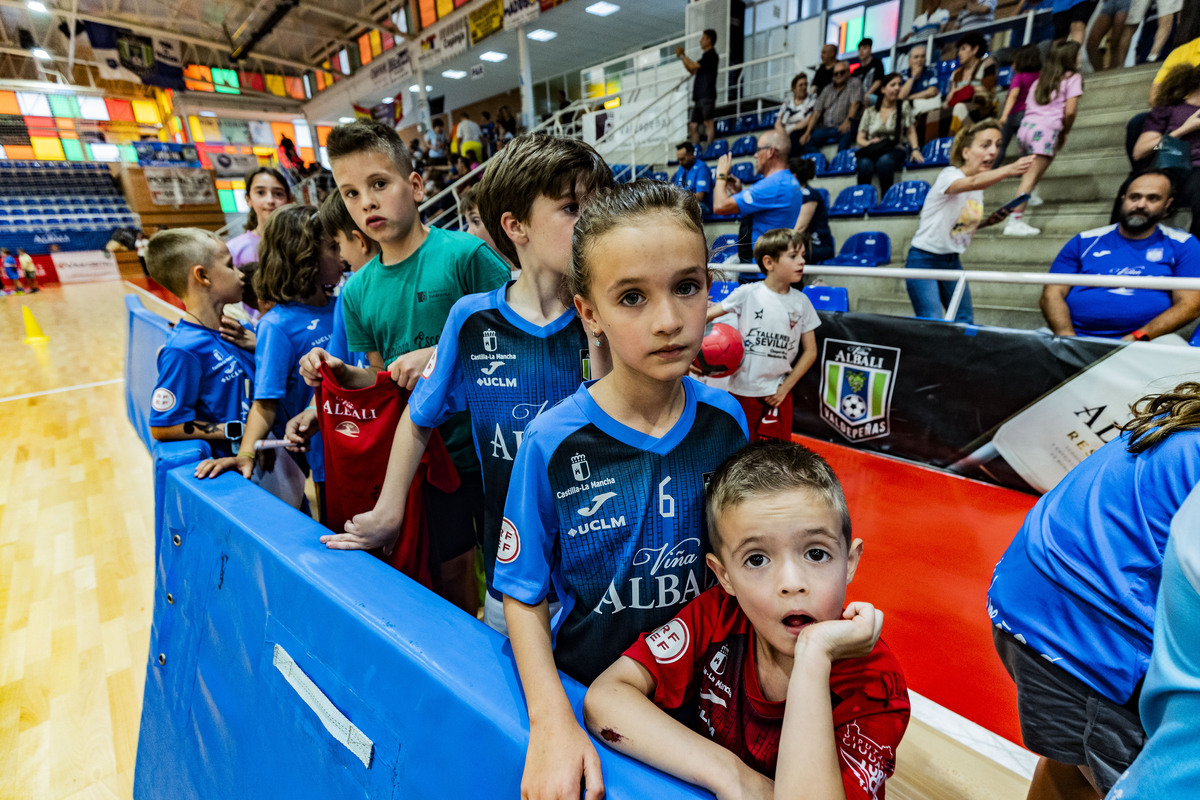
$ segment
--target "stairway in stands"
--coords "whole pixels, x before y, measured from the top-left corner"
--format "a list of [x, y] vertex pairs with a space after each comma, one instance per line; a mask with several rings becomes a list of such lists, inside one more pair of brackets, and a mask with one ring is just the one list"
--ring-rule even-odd
[[[1043, 230], [1041, 236], [1025, 238], [1001, 236], [1002, 225], [978, 232], [962, 260], [968, 269], [1045, 273], [1062, 246], [1076, 233], [1108, 224], [1114, 197], [1130, 168], [1124, 152], [1125, 124], [1132, 115], [1146, 109], [1149, 87], [1158, 65], [1144, 65], [1124, 70], [1085, 75], [1085, 88], [1077, 120], [1064, 150], [1043, 178], [1038, 191], [1045, 204], [1027, 211], [1027, 221]], [[971, 286], [977, 324], [1032, 329], [1045, 325], [1038, 307], [1041, 286], [978, 283]], [[849, 288], [851, 311], [909, 315], [913, 312], [902, 281], [870, 277], [870, 268], [863, 268], [863, 277], [825, 277], [827, 284]], [[918, 223], [918, 216], [869, 217], [831, 220], [831, 228], [838, 246], [855, 232], [880, 230], [890, 236], [892, 253], [891, 267], [901, 267]], [[985, 192], [985, 208], [994, 209], [1016, 196], [1019, 183], [1016, 179], [1003, 182]], [[812, 186], [827, 189], [832, 197], [856, 182], [854, 175], [817, 177]], [[705, 223], [710, 243], [720, 234], [737, 233], [737, 221]], [[896, 178], [934, 181], [938, 169], [913, 169]], [[1186, 228], [1190, 218], [1185, 210], [1166, 223]], [[1009, 161], [1019, 154], [1015, 141], [1008, 148]], [[822, 152], [831, 160], [836, 149], [831, 145]], [[753, 157], [735, 159], [735, 163], [753, 161]], [[725, 136], [732, 147], [737, 135]], [[667, 165], [655, 165], [655, 170], [668, 169]]]

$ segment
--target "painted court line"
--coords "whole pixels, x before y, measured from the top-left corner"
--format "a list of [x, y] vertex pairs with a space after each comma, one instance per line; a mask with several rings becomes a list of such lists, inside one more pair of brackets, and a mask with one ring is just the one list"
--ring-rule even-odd
[[1031, 778], [1038, 758], [1035, 754], [945, 707], [909, 689], [912, 717], [921, 721], [987, 758], [1026, 778]]
[[90, 383], [52, 389], [0, 398], [0, 403], [27, 399], [49, 395], [85, 389], [111, 385], [124, 382], [124, 377]]

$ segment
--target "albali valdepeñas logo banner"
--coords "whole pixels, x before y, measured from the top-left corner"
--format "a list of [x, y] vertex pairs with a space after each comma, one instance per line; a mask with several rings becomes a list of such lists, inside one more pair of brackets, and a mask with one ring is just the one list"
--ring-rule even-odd
[[890, 407], [901, 350], [897, 348], [835, 339], [825, 339], [821, 363], [820, 412], [823, 420], [849, 441], [855, 442], [887, 436], [890, 431]]

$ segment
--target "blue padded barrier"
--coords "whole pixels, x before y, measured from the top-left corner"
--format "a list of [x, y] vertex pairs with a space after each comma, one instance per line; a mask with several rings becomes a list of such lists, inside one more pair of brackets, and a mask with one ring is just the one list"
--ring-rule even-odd
[[[424, 799], [518, 796], [529, 722], [509, 643], [497, 634], [367, 553], [329, 551], [317, 541], [323, 527], [234, 474], [200, 481], [185, 466], [166, 474], [159, 568], [134, 781], [134, 797], [138, 800], [227, 797], [354, 797]], [[608, 797], [712, 797], [618, 754], [597, 741]], [[584, 688], [564, 678], [568, 696], [579, 715]]]
[[164, 318], [147, 310], [136, 294], [126, 294], [125, 303], [128, 313], [127, 343], [125, 365], [125, 387], [127, 415], [136, 432], [149, 451], [156, 445], [149, 431], [150, 402], [157, 380], [157, 355], [171, 331], [171, 326]]

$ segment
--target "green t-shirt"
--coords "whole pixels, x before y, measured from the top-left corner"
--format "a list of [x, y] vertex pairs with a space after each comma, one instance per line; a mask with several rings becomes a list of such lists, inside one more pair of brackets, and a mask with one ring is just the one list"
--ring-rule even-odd
[[[435, 346], [454, 303], [465, 295], [489, 291], [506, 283], [512, 277], [508, 265], [481, 240], [468, 234], [431, 227], [425, 241], [411, 256], [396, 264], [383, 264], [378, 255], [357, 272], [343, 289], [342, 303], [348, 348], [352, 352], [379, 352], [385, 365], [411, 351]], [[470, 431], [468, 416], [465, 412], [454, 416], [439, 428], [454, 463], [460, 470], [474, 472], [479, 470]]]

